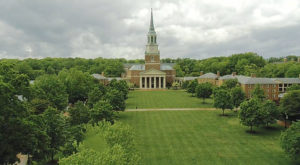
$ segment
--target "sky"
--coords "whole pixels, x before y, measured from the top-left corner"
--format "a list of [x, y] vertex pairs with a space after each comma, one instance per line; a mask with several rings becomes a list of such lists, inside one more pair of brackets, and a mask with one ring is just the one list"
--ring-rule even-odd
[[62, 57], [98, 58], [96, 57], [110, 58], [144, 59], [146, 36], [149, 29], [150, 15], [150, 9], [153, 8], [154, 22], [161, 58], [187, 58], [202, 59], [219, 56], [227, 56], [238, 53], [251, 52], [257, 53], [265, 58], [274, 57], [281, 57], [289, 55], [300, 55], [300, 0], [192, 0], [71, 0], [0, 0], [0, 58], [16, 58], [20, 59], [29, 58]]

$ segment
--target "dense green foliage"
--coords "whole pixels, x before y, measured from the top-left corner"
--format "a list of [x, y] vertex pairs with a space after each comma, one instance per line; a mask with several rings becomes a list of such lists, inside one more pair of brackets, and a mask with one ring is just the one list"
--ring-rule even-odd
[[256, 98], [262, 101], [266, 99], [266, 97], [264, 91], [259, 85], [255, 85], [255, 87], [253, 91], [251, 93], [251, 97]]
[[294, 159], [300, 159], [300, 122], [294, 122], [287, 130], [281, 133], [281, 138], [280, 136], [281, 142], [281, 146], [288, 155], [290, 157]]
[[107, 123], [101, 122], [96, 126], [92, 127], [88, 125], [86, 134], [89, 136], [94, 136], [98, 137], [99, 134], [104, 135], [102, 139], [97, 140], [103, 141], [107, 144], [107, 148], [102, 151], [98, 151], [91, 148], [85, 143], [82, 143], [79, 148], [79, 152], [71, 155], [68, 157], [60, 159], [59, 164], [65, 165], [73, 164], [77, 165], [82, 164], [92, 165], [96, 164], [103, 165], [137, 165], [140, 161], [140, 157], [135, 148], [134, 137], [133, 130], [127, 125], [118, 122], [113, 125]]
[[253, 98], [248, 101], [243, 102], [240, 106], [240, 110], [239, 115], [240, 121], [243, 125], [251, 127], [250, 128], [251, 133], [253, 130], [253, 126], [259, 126], [263, 124], [263, 116], [261, 108], [261, 104], [260, 100], [256, 98]]
[[211, 83], [200, 83], [202, 84], [198, 84], [195, 90], [196, 95], [198, 98], [202, 98], [203, 99], [203, 103], [205, 103], [205, 98], [209, 98], [211, 95], [213, 91], [213, 87]]
[[222, 109], [223, 113], [223, 117], [224, 115], [224, 110], [227, 109], [233, 109], [233, 103], [231, 95], [229, 90], [227, 89], [226, 89], [219, 87], [220, 88], [216, 88], [213, 93], [215, 94], [213, 95], [214, 101], [214, 106], [215, 108], [219, 108]]
[[[150, 165], [164, 164], [181, 165], [201, 164], [206, 165], [219, 165], [230, 164], [251, 165], [255, 164], [260, 165], [264, 164], [281, 165], [290, 165], [294, 163], [283, 155], [284, 153], [279, 144], [279, 138], [281, 130], [285, 130], [281, 126], [273, 125], [273, 129], [256, 128], [256, 135], [245, 134], [245, 127], [240, 124], [235, 112], [227, 112], [228, 117], [219, 117], [219, 111], [161, 111], [139, 112], [129, 112], [121, 113], [120, 118], [121, 121], [129, 124], [135, 129], [137, 148], [142, 157], [141, 164]], [[95, 140], [93, 145], [97, 145], [101, 139]]]
[[293, 90], [284, 95], [284, 96], [280, 101], [280, 108], [283, 115], [284, 113], [284, 117], [288, 116], [287, 117], [292, 120], [295, 120], [300, 118], [300, 90]]
[[[115, 118], [115, 110], [111, 107], [122, 107], [117, 110], [125, 109], [125, 99], [127, 98], [128, 90], [127, 84], [122, 81], [113, 81], [113, 84], [106, 86], [102, 85], [91, 77], [89, 73], [78, 70], [77, 66], [70, 69], [56, 68], [52, 66], [48, 66], [45, 70], [36, 72], [27, 65], [28, 60], [20, 61], [16, 60], [0, 60], [0, 107], [0, 127], [1, 131], [0, 136], [1, 145], [0, 154], [0, 164], [14, 163], [17, 159], [16, 154], [20, 153], [32, 156], [28, 162], [46, 162], [50, 161], [55, 164], [57, 158], [70, 155], [77, 151], [77, 147], [84, 137], [84, 129], [82, 125], [89, 122], [94, 124], [101, 120], [109, 121], [113, 123]], [[29, 60], [37, 65], [41, 65], [43, 60]], [[35, 78], [34, 82], [30, 83], [30, 76]], [[113, 95], [109, 93], [105, 91], [114, 91]], [[88, 105], [83, 104], [88, 101]], [[35, 63], [32, 61], [40, 61]], [[60, 65], [54, 63], [52, 65]], [[117, 92], [119, 96], [115, 96]]]
[[244, 91], [240, 88], [242, 87], [237, 86], [231, 89], [231, 96], [233, 104], [234, 107], [237, 108], [240, 106], [240, 105], [246, 98]]
[[198, 83], [197, 79], [190, 81], [187, 87], [187, 92], [192, 94], [193, 95], [196, 91], [196, 86], [197, 88]]
[[35, 99], [42, 100], [47, 100], [50, 106], [54, 107], [60, 110], [64, 110], [67, 107], [68, 103], [68, 95], [66, 91], [66, 87], [64, 85], [58, 78], [56, 75], [44, 75], [39, 77], [35, 80], [35, 81], [32, 87], [33, 91], [33, 96]]

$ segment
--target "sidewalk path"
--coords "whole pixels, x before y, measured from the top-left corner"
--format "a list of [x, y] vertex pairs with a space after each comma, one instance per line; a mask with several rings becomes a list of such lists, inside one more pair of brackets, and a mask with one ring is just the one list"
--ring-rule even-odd
[[198, 110], [219, 110], [215, 108], [160, 108], [158, 109], [152, 108], [150, 109], [126, 109], [125, 112], [129, 112], [142, 111], [183, 111]]

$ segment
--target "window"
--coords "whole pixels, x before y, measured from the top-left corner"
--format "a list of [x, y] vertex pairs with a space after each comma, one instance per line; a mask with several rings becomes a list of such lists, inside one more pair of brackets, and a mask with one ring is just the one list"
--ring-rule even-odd
[[153, 43], [153, 36], [151, 36], [151, 43]]
[[154, 43], [156, 43], [156, 37], [154, 37]]
[[151, 62], [154, 62], [154, 56], [151, 56]]

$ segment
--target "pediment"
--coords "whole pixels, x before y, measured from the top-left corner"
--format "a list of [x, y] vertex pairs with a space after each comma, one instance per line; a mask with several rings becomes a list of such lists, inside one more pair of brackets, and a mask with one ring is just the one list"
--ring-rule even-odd
[[162, 71], [154, 69], [150, 69], [148, 70], [147, 70], [143, 72], [140, 73], [140, 75], [166, 75], [166, 73]]

